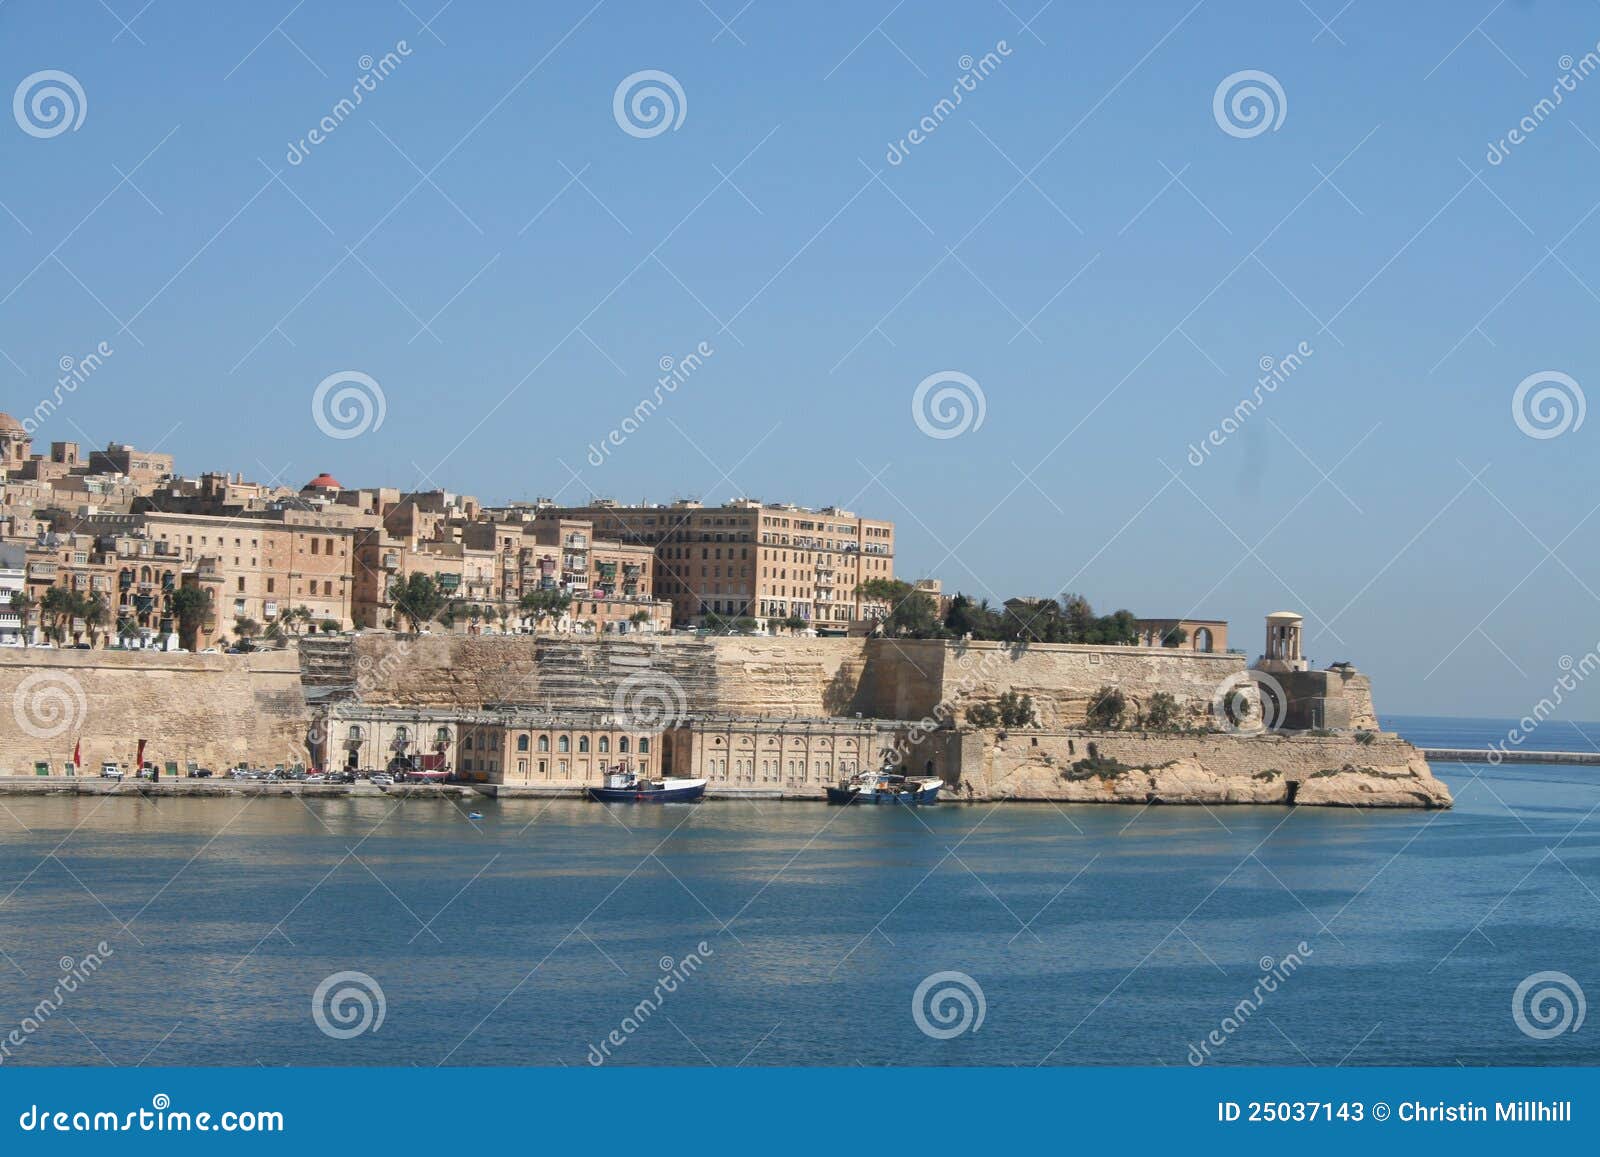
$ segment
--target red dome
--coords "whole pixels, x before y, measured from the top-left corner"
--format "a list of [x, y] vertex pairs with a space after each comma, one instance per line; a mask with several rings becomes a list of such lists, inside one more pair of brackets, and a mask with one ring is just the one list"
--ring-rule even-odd
[[305, 485], [301, 490], [343, 490], [343, 486], [339, 481], [329, 474], [325, 472], [320, 474]]

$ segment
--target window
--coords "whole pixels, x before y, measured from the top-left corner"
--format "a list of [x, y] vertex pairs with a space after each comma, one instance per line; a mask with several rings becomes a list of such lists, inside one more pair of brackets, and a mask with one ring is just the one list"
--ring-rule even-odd
[[270, 594], [275, 592], [275, 579], [269, 577], [266, 580], [266, 592]]
[[242, 576], [237, 579], [237, 590], [239, 593], [243, 593], [245, 589], [245, 580]]
[[624, 736], [619, 739], [618, 749], [620, 753], [625, 754], [630, 751], [630, 741], [628, 737]]
[[586, 736], [580, 736], [578, 744], [578, 749], [579, 753], [588, 753], [590, 750], [590, 739]]
[[[541, 735], [538, 740], [538, 751], [547, 753], [550, 749], [549, 744], [549, 737], [546, 735]], [[544, 761], [541, 761], [541, 769], [543, 771]]]
[[601, 736], [598, 741], [598, 747], [599, 753], [605, 754], [610, 752], [610, 741], [608, 736]]
[[469, 734], [463, 738], [462, 746], [463, 750], [472, 750], [474, 745], [472, 735]]
[[648, 754], [650, 750], [650, 740], [646, 737], [641, 737], [639, 741], [638, 750], [640, 755]]
[[570, 740], [568, 736], [563, 735], [558, 738], [558, 751], [562, 753], [568, 753], [570, 750]]
[[520, 753], [525, 753], [529, 751], [529, 736], [525, 735], [520, 735], [517, 740], [517, 751]]

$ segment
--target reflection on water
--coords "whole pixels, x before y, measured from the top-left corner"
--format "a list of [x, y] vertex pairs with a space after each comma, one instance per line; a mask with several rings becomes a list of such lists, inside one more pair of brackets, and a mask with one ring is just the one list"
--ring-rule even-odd
[[[1306, 963], [1213, 1051], [1214, 1063], [1597, 1063], [1593, 1033], [1533, 1041], [1511, 1019], [1511, 992], [1530, 972], [1563, 970], [1600, 993], [1592, 948], [1600, 921], [1600, 768], [1444, 766], [1459, 807], [1447, 813], [1261, 808], [950, 806], [915, 811], [775, 803], [648, 807], [563, 801], [480, 802], [481, 822], [448, 801], [7, 797], [0, 822], [0, 1036], [33, 1012], [71, 958], [106, 939], [116, 954], [8, 1057], [5, 1063], [150, 1064], [577, 1064], [626, 1017], [636, 1018], [612, 1063], [637, 1064], [1177, 1064], [1253, 990], [1263, 965], [1307, 945]], [[343, 1041], [324, 1036], [310, 1014], [316, 985], [335, 971], [362, 971], [382, 986], [387, 1014], [379, 1031]], [[919, 981], [941, 970], [967, 973], [981, 988], [987, 1011], [980, 1030], [939, 1041], [919, 1030], [910, 1005]], [[704, 966], [638, 1015], [663, 973], [706, 942]]]

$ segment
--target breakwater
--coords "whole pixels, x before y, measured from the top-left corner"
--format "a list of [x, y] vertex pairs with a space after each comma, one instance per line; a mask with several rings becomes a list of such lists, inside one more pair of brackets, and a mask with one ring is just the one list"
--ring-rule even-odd
[[1424, 748], [1423, 755], [1431, 761], [1493, 764], [1508, 763], [1585, 765], [1600, 765], [1600, 751], [1559, 751], [1505, 750], [1482, 748]]

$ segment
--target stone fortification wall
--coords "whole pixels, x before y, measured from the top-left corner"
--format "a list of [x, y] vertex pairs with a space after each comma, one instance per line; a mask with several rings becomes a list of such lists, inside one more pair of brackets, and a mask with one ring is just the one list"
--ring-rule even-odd
[[1058, 729], [1080, 725], [1100, 688], [1109, 685], [1123, 691], [1130, 712], [1142, 711], [1154, 693], [1171, 693], [1187, 718], [1200, 725], [1208, 716], [1218, 688], [1247, 668], [1244, 655], [1199, 653], [1167, 648], [1101, 647], [1059, 644], [1016, 646], [1001, 643], [876, 640], [871, 643], [872, 702], [895, 708], [887, 717], [915, 718], [932, 713], [937, 703], [958, 704], [960, 714], [972, 703], [991, 702], [1008, 689], [1032, 697], [1041, 726]]
[[23, 648], [0, 650], [0, 774], [27, 775], [42, 761], [58, 776], [81, 738], [83, 766], [94, 775], [106, 759], [132, 766], [140, 737], [148, 740], [145, 758], [162, 766], [169, 760], [223, 769], [242, 759], [269, 764], [305, 760], [309, 716], [301, 686], [299, 658], [293, 649], [244, 655], [203, 655]]
[[609, 709], [624, 685], [653, 679], [682, 689], [689, 712], [805, 717], [862, 715], [886, 719], [920, 719], [941, 703], [991, 701], [1008, 689], [1033, 696], [1042, 725], [1059, 728], [1081, 723], [1096, 691], [1107, 684], [1121, 688], [1135, 711], [1159, 690], [1172, 694], [1197, 720], [1207, 712], [1218, 685], [1244, 669], [1244, 657], [1157, 649], [1044, 645], [1017, 648], [1003, 644], [877, 639], [664, 636], [656, 639], [569, 640], [552, 637], [391, 636], [371, 634], [354, 642], [361, 700], [376, 705], [477, 708], [493, 701], [571, 709]]
[[355, 674], [362, 703], [387, 706], [479, 709], [494, 702], [577, 711], [610, 709], [621, 699], [652, 695], [681, 701], [677, 713], [814, 717], [862, 712], [861, 683], [867, 664], [861, 639], [707, 639], [674, 635], [653, 639], [568, 640], [555, 637], [495, 637], [364, 635], [355, 640]]
[[862, 640], [667, 636], [655, 639], [570, 640], [554, 637], [471, 637], [442, 635], [414, 638], [373, 634], [356, 639], [354, 663], [361, 701], [370, 705], [477, 709], [498, 702], [561, 710], [610, 709], [619, 699], [655, 688], [682, 699], [684, 711], [796, 717], [847, 715], [866, 710], [861, 689], [867, 661]]

